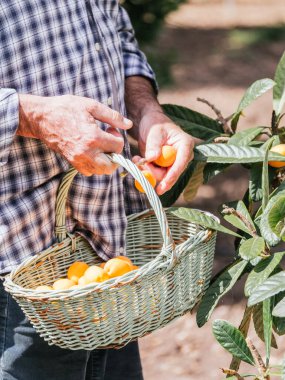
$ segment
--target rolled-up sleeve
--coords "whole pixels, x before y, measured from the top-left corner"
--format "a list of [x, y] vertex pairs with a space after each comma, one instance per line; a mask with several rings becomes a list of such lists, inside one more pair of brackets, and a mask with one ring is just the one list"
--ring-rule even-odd
[[130, 19], [125, 9], [120, 5], [118, 14], [117, 25], [117, 29], [120, 37], [123, 55], [124, 65], [125, 77], [136, 76], [142, 76], [148, 78], [152, 82], [153, 86], [156, 91], [158, 90], [158, 86], [156, 80], [155, 75], [151, 67], [148, 63], [145, 55], [139, 48]]
[[4, 88], [0, 88], [0, 167], [7, 163], [11, 145], [17, 130], [19, 121], [19, 103], [18, 96], [17, 92], [13, 89]]

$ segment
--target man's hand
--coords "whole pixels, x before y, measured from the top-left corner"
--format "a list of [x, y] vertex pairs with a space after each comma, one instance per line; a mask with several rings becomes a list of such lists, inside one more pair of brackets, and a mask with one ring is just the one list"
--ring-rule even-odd
[[[164, 113], [158, 102], [150, 81], [142, 77], [133, 76], [126, 79], [126, 103], [128, 114], [134, 123], [134, 127], [130, 130], [130, 134], [138, 141], [141, 155], [149, 162], [142, 167], [151, 170], [159, 183], [156, 190], [159, 195], [163, 194], [173, 186], [188, 164], [193, 158], [193, 152], [195, 140], [194, 138], [182, 131], [182, 129], [171, 121]], [[172, 145], [177, 151], [176, 159], [173, 165], [169, 168], [160, 168], [150, 163], [160, 156], [162, 145]], [[140, 157], [136, 156], [134, 162], [140, 161]]]
[[[164, 193], [170, 189], [175, 183], [193, 158], [194, 139], [189, 135], [184, 132], [160, 111], [147, 113], [142, 117], [139, 127], [139, 137], [138, 141], [140, 151], [147, 161], [146, 167], [153, 172], [159, 182], [156, 190], [159, 195]], [[161, 149], [163, 145], [171, 145], [176, 149], [177, 153], [175, 162], [170, 168], [160, 168], [150, 163], [159, 157], [161, 153]], [[135, 162], [138, 160], [135, 157]]]
[[[19, 95], [20, 109], [20, 121], [17, 135], [39, 139], [44, 142], [47, 146], [64, 157], [73, 166], [84, 175], [100, 174], [111, 174], [118, 167], [110, 161], [104, 153], [121, 153], [123, 149], [124, 143], [123, 137], [117, 129], [121, 129], [125, 130], [132, 127], [132, 122], [110, 108], [92, 99], [70, 95], [51, 97], [44, 97], [29, 95]], [[105, 132], [96, 124], [96, 120], [109, 124], [110, 128]]]

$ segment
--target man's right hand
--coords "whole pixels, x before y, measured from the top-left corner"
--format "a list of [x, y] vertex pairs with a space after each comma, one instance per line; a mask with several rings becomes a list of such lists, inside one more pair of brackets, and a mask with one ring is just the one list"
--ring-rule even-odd
[[[88, 176], [94, 174], [100, 175], [105, 174], [112, 174], [118, 165], [112, 163], [104, 153], [121, 153], [124, 145], [124, 139], [116, 128], [126, 130], [132, 127], [132, 122], [124, 117], [116, 111], [92, 99], [88, 98], [70, 95], [66, 95], [53, 97], [43, 97], [31, 95], [20, 94], [19, 97], [19, 126], [16, 134], [25, 137], [29, 137], [39, 139], [44, 142], [47, 146], [56, 152], [61, 154], [70, 164], [83, 174]], [[110, 127], [105, 133], [97, 124], [97, 120], [109, 124]]]

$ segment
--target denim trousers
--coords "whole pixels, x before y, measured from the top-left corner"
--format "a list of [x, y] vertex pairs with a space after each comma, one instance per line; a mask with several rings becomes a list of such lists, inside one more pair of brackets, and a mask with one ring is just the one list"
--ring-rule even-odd
[[83, 350], [72, 351], [55, 346], [50, 346], [38, 335], [25, 316], [18, 305], [4, 289], [2, 280], [0, 280], [0, 380], [143, 380], [142, 370], [138, 346], [138, 342], [133, 342], [118, 350], [112, 349], [87, 351]]

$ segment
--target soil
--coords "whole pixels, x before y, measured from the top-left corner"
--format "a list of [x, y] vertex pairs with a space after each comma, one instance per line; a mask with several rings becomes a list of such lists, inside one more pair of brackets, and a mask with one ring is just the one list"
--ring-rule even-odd
[[[197, 97], [205, 98], [216, 105], [222, 112], [224, 116], [230, 115], [236, 108], [246, 88], [256, 80], [267, 77], [273, 78], [276, 65], [284, 50], [285, 34], [283, 28], [285, 24], [285, 0], [251, 0], [197, 1], [193, 0], [183, 6], [176, 12], [171, 15], [156, 44], [160, 54], [169, 56], [169, 52], [176, 58], [164, 64], [169, 64], [173, 79], [173, 85], [166, 88], [162, 88], [159, 95], [161, 103], [171, 103], [184, 105], [214, 117], [212, 111], [204, 104], [197, 102]], [[195, 315], [188, 314], [178, 319], [159, 331], [141, 339], [140, 344], [145, 380], [217, 380], [225, 377], [219, 368], [229, 366], [232, 357], [214, 340], [210, 322], [200, 329], [196, 326]], [[223, 202], [241, 198], [247, 186], [247, 171], [237, 165], [224, 174], [215, 178], [208, 184], [201, 187], [195, 200], [186, 205], [217, 213], [217, 208]], [[242, 316], [245, 301], [242, 290], [242, 284], [238, 285], [223, 299], [213, 315], [212, 319], [225, 319], [238, 326]], [[272, 94], [268, 93], [247, 109], [240, 128], [245, 128], [258, 125], [269, 125], [272, 111]], [[218, 239], [213, 274], [226, 264], [232, 261], [234, 252], [233, 239], [220, 235]], [[285, 352], [284, 336], [279, 341], [279, 350], [272, 350], [272, 364], [280, 364]], [[262, 342], [256, 336], [254, 332], [250, 331], [250, 336], [264, 355]], [[251, 366], [243, 366], [241, 372], [255, 373]], [[180, 199], [178, 203], [185, 205], [184, 199]]]

